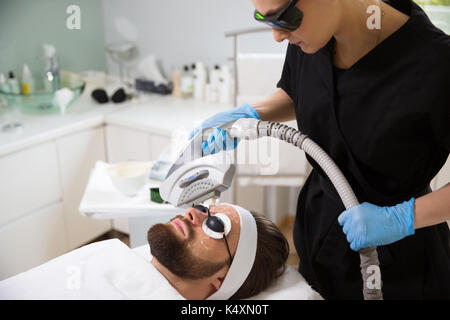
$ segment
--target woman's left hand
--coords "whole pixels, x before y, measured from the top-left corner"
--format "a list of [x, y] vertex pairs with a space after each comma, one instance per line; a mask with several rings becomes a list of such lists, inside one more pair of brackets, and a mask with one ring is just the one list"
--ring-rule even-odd
[[381, 207], [366, 202], [355, 206], [343, 212], [338, 218], [339, 223], [342, 227], [352, 250], [357, 251], [363, 248], [390, 244], [410, 235], [414, 234], [414, 202], [415, 198], [411, 198], [410, 200], [391, 207]]

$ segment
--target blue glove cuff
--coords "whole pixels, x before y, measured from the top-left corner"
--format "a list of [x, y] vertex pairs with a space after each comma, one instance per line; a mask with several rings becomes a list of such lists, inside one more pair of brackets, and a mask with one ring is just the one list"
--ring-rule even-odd
[[260, 118], [258, 114], [254, 108], [248, 103], [247, 102], [240, 106], [235, 108], [236, 111], [241, 112], [243, 113], [243, 117], [246, 118], [254, 118], [260, 120]]
[[404, 221], [404, 226], [407, 230], [404, 230], [405, 234], [405, 236], [413, 235], [415, 233], [414, 224], [414, 204], [415, 198], [413, 197], [409, 200], [397, 205], [398, 212], [402, 213], [402, 217], [398, 217]]

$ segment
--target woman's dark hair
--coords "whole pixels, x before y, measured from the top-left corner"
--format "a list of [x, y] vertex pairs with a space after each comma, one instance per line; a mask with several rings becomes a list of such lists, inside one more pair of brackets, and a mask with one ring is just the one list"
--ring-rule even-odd
[[272, 221], [262, 214], [250, 210], [256, 222], [258, 234], [257, 239], [257, 249], [254, 263], [249, 275], [243, 284], [235, 294], [229, 299], [244, 299], [256, 295], [264, 290], [277, 278], [282, 275], [285, 270], [285, 264], [289, 254], [289, 245], [286, 239], [277, 226]]

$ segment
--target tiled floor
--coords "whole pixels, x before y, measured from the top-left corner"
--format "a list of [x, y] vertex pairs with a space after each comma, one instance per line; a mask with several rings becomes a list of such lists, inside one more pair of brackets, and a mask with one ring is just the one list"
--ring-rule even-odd
[[[278, 225], [280, 229], [284, 235], [288, 240], [290, 248], [290, 255], [287, 261], [287, 264], [297, 267], [299, 262], [299, 258], [294, 247], [292, 231], [293, 231], [294, 216], [288, 216], [281, 221]], [[129, 237], [127, 234], [114, 230], [112, 230], [97, 238], [89, 243], [110, 239], [117, 238], [124, 243], [130, 247], [130, 242]]]

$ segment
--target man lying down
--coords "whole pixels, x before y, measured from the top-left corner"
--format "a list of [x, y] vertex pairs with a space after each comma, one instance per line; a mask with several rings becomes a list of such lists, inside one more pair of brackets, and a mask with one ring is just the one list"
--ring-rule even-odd
[[223, 299], [243, 299], [247, 298], [266, 299], [322, 299], [294, 269], [285, 265], [289, 252], [289, 246], [286, 240], [275, 224], [264, 216], [247, 210], [236, 205], [222, 204], [217, 206], [188, 208], [183, 216], [177, 216], [165, 224], [157, 224], [151, 227], [148, 232], [149, 251], [147, 245], [146, 256], [136, 253], [145, 247], [130, 249], [119, 240], [108, 240], [94, 243], [68, 253], [35, 268], [0, 282], [0, 299]]

